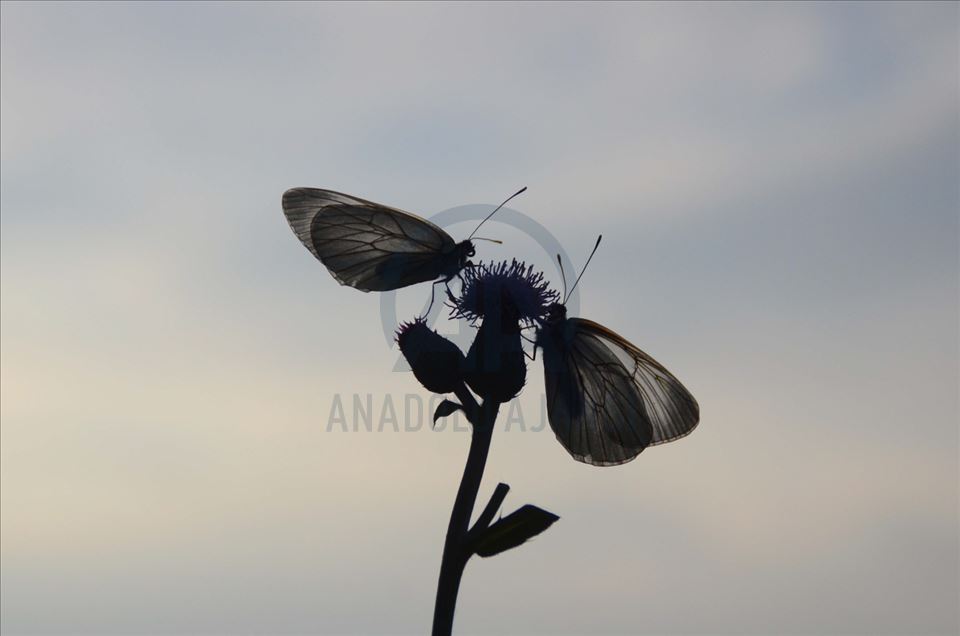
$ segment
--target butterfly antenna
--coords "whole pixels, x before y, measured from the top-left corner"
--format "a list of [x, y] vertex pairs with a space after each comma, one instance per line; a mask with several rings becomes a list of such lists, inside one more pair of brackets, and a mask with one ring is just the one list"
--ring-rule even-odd
[[509, 197], [502, 203], [492, 212], [484, 218], [467, 239], [467, 240], [471, 240], [476, 233], [482, 225], [498, 211], [508, 202], [512, 199], [525, 191], [527, 188], [526, 186], [521, 189]]
[[503, 241], [501, 240], [489, 238], [480, 237], [476, 237], [471, 240], [473, 240], [486, 241], [498, 244], [503, 244]]
[[566, 299], [566, 280], [561, 258], [560, 254], [558, 252], [557, 258], [558, 263], [561, 273], [563, 284], [563, 290], [564, 294], [563, 295], [564, 299]]
[[599, 235], [596, 243], [579, 275], [576, 280], [574, 284], [570, 289], [568, 294], [565, 294], [564, 299], [564, 304], [573, 292], [587, 268], [598, 248], [603, 235]]

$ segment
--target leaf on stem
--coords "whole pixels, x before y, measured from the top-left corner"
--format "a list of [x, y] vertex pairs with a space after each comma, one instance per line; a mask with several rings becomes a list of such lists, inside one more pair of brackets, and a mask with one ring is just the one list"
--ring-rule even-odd
[[490, 557], [518, 546], [549, 528], [560, 517], [538, 507], [529, 504], [524, 506], [493, 524], [479, 534], [473, 546], [473, 551], [481, 557]]
[[454, 413], [459, 410], [464, 410], [462, 405], [453, 401], [445, 399], [440, 403], [435, 411], [433, 418], [434, 426], [440, 417], [446, 417]]

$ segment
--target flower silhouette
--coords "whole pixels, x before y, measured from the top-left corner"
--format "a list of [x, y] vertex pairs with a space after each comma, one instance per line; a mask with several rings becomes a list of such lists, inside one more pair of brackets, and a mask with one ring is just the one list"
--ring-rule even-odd
[[463, 354], [455, 344], [426, 325], [425, 318], [418, 318], [410, 322], [401, 324], [396, 339], [401, 350], [418, 381], [431, 392], [443, 394], [453, 392], [462, 381], [462, 375], [465, 363]]
[[401, 326], [396, 336], [399, 347], [421, 385], [434, 393], [454, 393], [458, 402], [446, 398], [436, 409], [434, 420], [462, 410], [473, 427], [471, 446], [446, 536], [434, 614], [434, 634], [450, 634], [460, 579], [467, 561], [472, 556], [490, 557], [517, 546], [544, 531], [559, 518], [555, 515], [528, 504], [497, 521], [494, 517], [509, 489], [506, 484], [499, 484], [473, 526], [469, 525], [499, 407], [520, 393], [526, 382], [526, 355], [523, 349], [521, 325], [538, 325], [558, 299], [557, 292], [549, 288], [542, 274], [524, 263], [515, 261], [474, 265], [465, 271], [459, 296], [448, 292], [452, 317], [468, 320], [478, 330], [466, 357], [455, 344], [427, 326], [425, 319], [418, 318]]
[[560, 295], [548, 286], [542, 273], [535, 270], [533, 266], [514, 259], [510, 262], [482, 263], [463, 271], [463, 285], [459, 296], [449, 298], [453, 306], [452, 317], [465, 319], [475, 323], [494, 311], [501, 312], [505, 300], [518, 320], [526, 324], [533, 324], [544, 317], [550, 305], [558, 301]]
[[521, 391], [526, 381], [526, 356], [522, 346], [521, 323], [530, 325], [542, 320], [549, 306], [558, 299], [557, 293], [549, 288], [541, 273], [525, 263], [514, 261], [478, 265], [466, 271], [460, 296], [451, 296], [452, 317], [469, 320], [473, 324], [480, 323], [477, 335], [466, 356], [463, 377], [474, 392], [486, 400], [501, 403], [509, 401]]

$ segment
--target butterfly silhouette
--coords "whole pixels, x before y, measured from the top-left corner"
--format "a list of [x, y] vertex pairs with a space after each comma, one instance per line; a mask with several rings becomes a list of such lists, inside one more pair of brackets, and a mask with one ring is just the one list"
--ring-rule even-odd
[[[598, 466], [618, 465], [632, 460], [648, 446], [665, 443], [688, 435], [699, 422], [699, 406], [693, 397], [674, 376], [655, 360], [618, 334], [598, 323], [580, 318], [567, 318], [565, 303], [572, 289], [561, 302], [551, 304], [537, 331], [535, 346], [541, 349], [544, 367], [548, 420], [559, 441], [576, 460]], [[600, 243], [599, 237], [590, 259]]]
[[[472, 235], [458, 244], [449, 234], [433, 223], [408, 212], [330, 190], [300, 187], [287, 190], [282, 197], [283, 210], [289, 224], [300, 241], [322, 262], [337, 281], [365, 292], [394, 290], [421, 282], [431, 281], [448, 283], [464, 268], [471, 265], [469, 259], [476, 254]], [[509, 200], [508, 199], [478, 225], [477, 229]]]

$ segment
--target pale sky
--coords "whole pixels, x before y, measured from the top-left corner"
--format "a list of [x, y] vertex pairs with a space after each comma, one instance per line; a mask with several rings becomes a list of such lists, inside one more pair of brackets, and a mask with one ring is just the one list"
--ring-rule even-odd
[[[599, 232], [605, 239], [581, 285], [579, 314], [617, 330], [671, 369], [700, 401], [701, 425], [689, 438], [649, 450], [621, 468], [595, 468], [574, 462], [539, 420], [542, 368], [533, 362], [520, 406], [526, 431], [500, 420], [480, 496], [483, 503], [499, 480], [512, 485], [505, 511], [533, 502], [562, 518], [528, 546], [467, 564], [455, 625], [460, 634], [946, 634], [958, 632], [958, 492], [960, 69], [957, 3], [745, 4], [120, 4], [2, 4], [0, 311], [0, 495], [0, 620], [4, 634], [417, 634], [429, 629], [444, 532], [467, 450], [468, 434], [453, 429], [404, 431], [404, 402], [430, 399], [409, 373], [393, 372], [397, 357], [382, 334], [380, 297], [339, 286], [294, 238], [279, 207], [282, 191], [293, 186], [327, 187], [429, 216], [466, 204], [494, 205], [523, 185], [530, 189], [509, 206], [547, 229], [579, 269]], [[538, 240], [495, 218], [481, 232], [507, 243], [478, 245], [480, 259], [526, 257], [561, 284]], [[327, 422], [339, 395], [351, 423], [355, 393], [380, 416], [395, 409], [401, 431], [345, 432]], [[428, 291], [425, 286], [400, 293], [398, 317], [409, 320]], [[472, 227], [461, 222], [447, 229], [461, 239]]]

